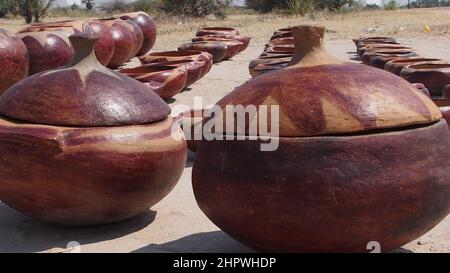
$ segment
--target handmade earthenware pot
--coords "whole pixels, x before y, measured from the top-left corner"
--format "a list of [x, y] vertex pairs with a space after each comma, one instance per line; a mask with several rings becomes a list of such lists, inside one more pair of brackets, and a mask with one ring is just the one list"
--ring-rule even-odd
[[364, 64], [369, 65], [376, 66], [376, 67], [384, 69], [384, 66], [387, 61], [399, 58], [416, 57], [417, 53], [413, 51], [407, 50], [400, 50], [378, 49], [380, 50], [368, 51], [367, 51], [362, 55], [361, 60]]
[[210, 35], [200, 36], [193, 39], [193, 41], [211, 40], [219, 38], [220, 39], [225, 39], [237, 41], [242, 43], [242, 45], [239, 51], [241, 52], [248, 48], [251, 39], [252, 38], [248, 36], [234, 35], [227, 35], [223, 34], [221, 35], [215, 34], [217, 35]]
[[28, 75], [29, 69], [29, 58], [27, 49], [25, 45], [20, 38], [15, 35], [10, 33], [6, 30], [0, 29], [0, 66], [2, 70], [0, 74], [0, 95], [7, 89], [14, 84]]
[[291, 58], [281, 58], [277, 60], [276, 59], [269, 62], [265, 62], [257, 64], [253, 66], [252, 62], [249, 67], [250, 75], [251, 73], [252, 77], [256, 77], [266, 73], [274, 71], [285, 68], [290, 64]]
[[185, 84], [185, 88], [190, 86], [200, 79], [203, 75], [203, 70], [205, 69], [206, 63], [204, 62], [197, 62], [193, 60], [180, 60], [178, 61], [170, 61], [151, 64], [149, 65], [160, 66], [175, 66], [187, 71], [187, 79]]
[[179, 66], [174, 65], [172, 66], [165, 66], [152, 64], [148, 64], [133, 68], [128, 68], [120, 70], [120, 72], [141, 82], [160, 96], [162, 99], [167, 100], [179, 93], [185, 88], [188, 78], [188, 71]]
[[136, 43], [136, 38], [130, 30], [130, 26], [124, 21], [120, 19], [101, 19], [101, 22], [109, 27], [113, 37], [114, 41], [114, 52], [111, 59], [106, 67], [114, 69], [122, 66], [126, 62], [133, 57], [133, 53], [135, 49]]
[[[211, 124], [221, 124], [224, 130], [215, 129], [215, 135], [240, 136], [245, 139], [200, 141], [192, 176], [194, 193], [201, 209], [218, 227], [239, 241], [258, 250], [276, 252], [367, 252], [368, 243], [375, 240], [380, 243], [382, 252], [393, 250], [424, 234], [446, 217], [450, 210], [450, 166], [447, 161], [450, 154], [450, 132], [439, 110], [429, 98], [403, 79], [386, 71], [359, 64], [343, 62], [330, 55], [322, 45], [324, 29], [320, 27], [302, 26], [292, 29], [296, 40], [296, 52], [291, 67], [266, 74], [249, 81], [219, 101], [216, 106], [223, 110], [206, 121]], [[249, 117], [243, 128], [236, 133], [232, 124], [224, 124], [229, 111], [236, 110], [228, 105], [256, 106], [260, 117]], [[264, 131], [250, 134], [258, 119], [268, 120], [260, 106], [266, 106], [273, 111], [279, 110], [279, 122], [272, 114], [266, 125], [279, 128], [279, 132], [264, 133]], [[270, 152], [261, 151], [261, 144], [268, 141], [279, 141]], [[269, 139], [255, 140], [260, 135]]]
[[196, 36], [215, 35], [239, 35], [239, 31], [233, 28], [223, 27], [203, 27], [197, 31]]
[[381, 49], [393, 50], [402, 49], [406, 49], [410, 51], [414, 51], [413, 48], [404, 46], [405, 45], [399, 44], [391, 44], [393, 45], [385, 44], [374, 44], [370, 45], [366, 45], [357, 49], [357, 53], [360, 57], [361, 56], [366, 52], [369, 51], [373, 51]]
[[156, 25], [153, 19], [147, 13], [140, 11], [134, 12], [121, 14], [114, 16], [124, 20], [130, 19], [134, 21], [140, 27], [143, 34], [143, 41], [142, 45], [140, 49], [137, 53], [138, 56], [142, 56], [148, 52], [152, 49], [156, 41], [157, 34], [157, 30]]
[[114, 51], [114, 42], [112, 34], [110, 28], [106, 25], [98, 21], [91, 21], [71, 20], [66, 21], [60, 21], [48, 23], [39, 24], [35, 24], [24, 28], [19, 31], [19, 33], [29, 32], [50, 31], [60, 30], [66, 32], [67, 35], [78, 34], [85, 32], [87, 28], [96, 35], [97, 35], [99, 39], [95, 47], [95, 53], [97, 58], [102, 65], [107, 65], [111, 59], [113, 55]]
[[407, 80], [411, 82], [419, 82], [424, 84], [429, 90], [432, 96], [441, 96], [443, 89], [446, 85], [450, 83], [450, 64], [414, 64], [412, 65], [408, 65], [403, 68], [400, 74], [400, 76]]
[[384, 68], [387, 72], [388, 71], [397, 75], [400, 75], [401, 71], [405, 66], [415, 64], [447, 64], [447, 61], [440, 59], [429, 58], [419, 57], [411, 57], [409, 58], [405, 58], [395, 59], [390, 61], [386, 63]]
[[134, 216], [148, 209], [168, 194], [177, 182], [184, 168], [186, 157], [186, 144], [183, 134], [168, 116], [171, 109], [156, 94], [139, 82], [103, 67], [97, 60], [93, 52], [95, 38], [71, 36], [71, 40], [75, 49], [75, 56], [72, 64], [64, 68], [45, 71], [29, 77], [8, 89], [0, 99], [0, 199], [9, 206], [38, 219], [62, 225], [75, 226], [104, 224], [123, 220]]
[[225, 60], [231, 59], [233, 57], [240, 52], [244, 44], [243, 43], [236, 40], [224, 38], [220, 38], [204, 36], [200, 36], [202, 37], [196, 37], [192, 39], [192, 42], [201, 42], [206, 41], [219, 42], [225, 44], [227, 47], [227, 53], [224, 59]]
[[294, 41], [293, 37], [288, 37], [284, 38], [279, 38], [271, 41], [265, 45], [265, 48], [276, 46], [289, 45], [294, 45]]
[[199, 42], [187, 43], [183, 44], [178, 47], [178, 50], [182, 51], [189, 50], [193, 50], [202, 51], [210, 53], [213, 57], [213, 63], [218, 63], [223, 61], [227, 56], [228, 53], [229, 55], [229, 50], [227, 45], [223, 43], [219, 42], [207, 41], [201, 41], [203, 42]]
[[396, 44], [397, 42], [395, 38], [389, 37], [366, 37], [368, 38], [363, 38], [353, 39], [353, 41], [355, 44], [355, 45], [357, 48], [364, 45], [364, 44], [371, 43], [377, 43], [392, 44]]
[[127, 19], [129, 20], [124, 20], [128, 27], [130, 32], [133, 34], [134, 39], [134, 47], [133, 51], [131, 55], [133, 57], [137, 55], [142, 46], [143, 42], [143, 33], [141, 29], [138, 24], [137, 24], [132, 20]]
[[44, 31], [40, 32], [33, 32], [17, 34], [22, 40], [26, 46], [28, 51], [30, 62], [29, 71], [29, 75], [46, 70], [63, 66], [70, 63], [74, 55], [74, 51], [68, 38], [66, 33], [62, 31]]

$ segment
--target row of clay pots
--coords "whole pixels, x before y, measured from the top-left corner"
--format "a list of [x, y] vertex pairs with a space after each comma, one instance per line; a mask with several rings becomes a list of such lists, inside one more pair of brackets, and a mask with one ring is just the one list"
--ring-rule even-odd
[[[70, 63], [63, 67], [40, 72], [25, 78], [7, 89], [0, 98], [0, 200], [9, 206], [27, 215], [56, 224], [70, 226], [97, 225], [121, 221], [146, 211], [162, 199], [172, 190], [183, 172], [187, 156], [187, 148], [183, 133], [170, 116], [170, 107], [150, 88], [138, 81], [105, 67], [98, 61], [94, 47], [99, 37], [91, 32], [69, 36], [74, 55]], [[23, 45], [19, 39], [9, 41], [17, 47]]]
[[197, 31], [196, 36], [190, 43], [185, 43], [179, 46], [177, 50], [196, 50], [210, 53], [213, 57], [213, 62], [218, 63], [232, 58], [240, 52], [244, 51], [248, 47], [251, 37], [239, 35], [239, 31], [233, 28], [217, 27], [205, 27]]
[[[450, 155], [450, 131], [438, 108], [431, 99], [407, 81], [391, 73], [365, 65], [342, 61], [331, 55], [323, 45], [324, 27], [298, 26], [291, 29], [295, 42], [295, 54], [289, 67], [253, 78], [220, 100], [214, 107], [222, 109], [222, 114], [212, 116], [208, 113], [191, 111], [189, 116], [204, 115], [210, 124], [221, 124], [222, 131], [214, 133], [223, 137], [238, 135], [242, 138], [202, 140], [196, 142], [197, 154], [192, 172], [193, 189], [198, 205], [213, 223], [235, 239], [257, 250], [275, 252], [366, 252], [369, 243], [376, 239], [384, 253], [396, 249], [426, 233], [450, 213], [450, 165], [447, 160]], [[280, 116], [276, 122], [280, 132], [255, 132], [250, 129], [257, 123], [248, 122], [237, 134], [234, 126], [226, 125], [229, 106], [278, 107]], [[262, 151], [262, 145], [274, 142], [278, 144], [273, 151]], [[258, 120], [255, 116], [248, 120]]]
[[100, 63], [110, 68], [117, 68], [135, 56], [139, 56], [148, 52], [154, 45], [156, 38], [156, 26], [152, 18], [147, 14], [143, 12], [136, 12], [132, 13], [120, 14], [107, 19], [81, 20], [72, 20], [30, 25], [20, 30], [18, 34], [26, 45], [30, 56], [30, 74], [32, 74], [49, 69], [59, 67], [68, 64], [73, 57], [73, 50], [67, 38], [70, 34], [91, 32], [99, 36], [99, 40], [95, 48], [96, 55]]
[[263, 53], [257, 58], [251, 61], [249, 65], [249, 71], [252, 77], [256, 77], [265, 73], [282, 69], [288, 66], [291, 61], [292, 57], [294, 53], [294, 40], [290, 28], [283, 28], [275, 31], [269, 42], [265, 46]]
[[123, 69], [120, 72], [141, 82], [156, 92], [162, 98], [166, 100], [177, 94], [197, 81], [210, 71], [213, 62], [212, 55], [206, 52], [196, 51], [169, 51], [167, 52], [160, 52], [150, 53], [139, 58], [142, 64], [141, 66]]
[[422, 83], [433, 97], [442, 97], [444, 88], [450, 83], [450, 65], [445, 60], [433, 58], [428, 58], [417, 55], [414, 49], [405, 46], [399, 43], [394, 39], [390, 37], [371, 37], [367, 38], [354, 40], [357, 49], [357, 52], [363, 63], [391, 72], [407, 80], [412, 83]]

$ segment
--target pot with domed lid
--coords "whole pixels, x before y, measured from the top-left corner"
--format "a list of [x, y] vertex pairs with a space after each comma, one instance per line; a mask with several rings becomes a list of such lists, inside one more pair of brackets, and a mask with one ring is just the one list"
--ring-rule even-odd
[[73, 35], [70, 39], [75, 50], [75, 56], [70, 64], [64, 67], [35, 74], [15, 84], [0, 97], [0, 200], [20, 212], [42, 220], [61, 225], [73, 226], [96, 225], [124, 220], [145, 211], [165, 197], [176, 184], [184, 168], [186, 157], [186, 143], [182, 132], [169, 116], [170, 108], [161, 98], [138, 81], [108, 69], [98, 62], [93, 51], [97, 38], [86, 35]]
[[[389, 251], [400, 247], [425, 233], [441, 221], [450, 212], [450, 166], [447, 161], [450, 155], [450, 134], [439, 110], [430, 99], [405, 80], [391, 73], [364, 65], [341, 61], [330, 55], [322, 45], [324, 27], [299, 26], [292, 29], [296, 42], [296, 50], [290, 67], [254, 78], [236, 89], [218, 102], [213, 116], [205, 121], [205, 126], [215, 124], [215, 136], [231, 137], [227, 140], [215, 139], [198, 143], [196, 160], [193, 169], [193, 187], [198, 205], [212, 222], [235, 239], [258, 250], [276, 252], [366, 252], [368, 243], [375, 240], [380, 243], [382, 251]], [[236, 104], [245, 107], [254, 105], [261, 117], [249, 116], [236, 134], [233, 124], [225, 124], [227, 113], [234, 116]], [[269, 113], [268, 128], [279, 128], [279, 132], [267, 130], [253, 130], [265, 124], [255, 122], [266, 119], [262, 106], [267, 106], [267, 112], [277, 111], [279, 120]], [[263, 143], [279, 143], [267, 151], [260, 150]]]

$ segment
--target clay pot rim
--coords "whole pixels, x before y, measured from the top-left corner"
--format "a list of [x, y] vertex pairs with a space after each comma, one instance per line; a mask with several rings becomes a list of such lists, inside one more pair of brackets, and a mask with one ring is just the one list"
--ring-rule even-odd
[[227, 27], [203, 27], [198, 30], [213, 31], [236, 31], [236, 29], [235, 28]]
[[413, 64], [406, 66], [405, 67], [405, 68], [413, 70], [422, 70], [420, 71], [429, 70], [434, 70], [439, 71], [446, 70], [444, 71], [450, 70], [450, 64], [436, 64], [428, 63], [424, 63], [422, 64]]
[[204, 54], [205, 52], [197, 50], [181, 50], [177, 51], [171, 51], [157, 52], [149, 53], [139, 57], [140, 58], [145, 58], [145, 56], [162, 57], [168, 56], [169, 57], [181, 57], [196, 56]]
[[405, 58], [400, 58], [389, 61], [389, 63], [393, 63], [397, 64], [413, 62], [428, 62], [445, 61], [446, 60], [434, 58], [420, 57], [407, 57]]

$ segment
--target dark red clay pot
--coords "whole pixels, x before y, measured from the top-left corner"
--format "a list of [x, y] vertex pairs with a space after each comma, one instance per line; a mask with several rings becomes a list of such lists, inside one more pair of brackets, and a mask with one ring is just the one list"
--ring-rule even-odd
[[133, 57], [133, 53], [135, 49], [136, 42], [135, 37], [131, 31], [128, 24], [122, 20], [118, 19], [102, 19], [101, 22], [105, 24], [110, 28], [114, 42], [114, 52], [111, 59], [106, 67], [114, 69], [121, 66], [131, 58]]
[[239, 31], [233, 28], [223, 27], [203, 27], [197, 31], [196, 36], [215, 35], [239, 35]]
[[140, 49], [137, 53], [137, 56], [141, 56], [149, 52], [153, 47], [156, 41], [157, 33], [157, 28], [155, 23], [151, 16], [144, 12], [138, 11], [139, 12], [134, 12], [121, 14], [114, 16], [120, 18], [124, 20], [131, 19], [140, 27], [143, 34], [143, 41], [142, 45]]
[[450, 64], [414, 64], [412, 65], [408, 65], [403, 68], [400, 74], [401, 77], [411, 82], [419, 82], [424, 84], [429, 90], [432, 96], [441, 96], [443, 89], [446, 85], [450, 83]]
[[162, 99], [167, 100], [171, 98], [182, 91], [186, 86], [188, 78], [188, 71], [178, 66], [164, 66], [152, 64], [148, 64], [133, 68], [128, 68], [120, 70], [120, 72], [141, 82], [152, 90], [159, 95]]
[[202, 42], [186, 43], [179, 46], [178, 50], [182, 51], [189, 50], [194, 50], [206, 52], [210, 53], [213, 57], [213, 63], [219, 63], [226, 59], [228, 52], [229, 54], [228, 46], [223, 43], [210, 41], [204, 41]]
[[132, 20], [126, 20], [123, 22], [126, 22], [128, 26], [130, 32], [133, 34], [134, 38], [134, 48], [132, 53], [132, 57], [136, 56], [141, 48], [143, 43], [143, 34], [141, 29], [138, 24], [137, 24]]
[[67, 35], [78, 34], [84, 33], [88, 27], [94, 34], [98, 35], [99, 39], [95, 47], [95, 54], [99, 61], [103, 65], [107, 65], [111, 59], [113, 55], [114, 51], [114, 40], [110, 28], [106, 25], [98, 21], [92, 21], [70, 20], [68, 21], [62, 21], [40, 24], [36, 24], [26, 27], [19, 31], [19, 33], [32, 32], [61, 30], [67, 33]]
[[447, 61], [440, 59], [429, 58], [419, 57], [411, 57], [409, 58], [404, 58], [392, 60], [386, 63], [384, 68], [387, 72], [388, 71], [397, 75], [400, 75], [401, 71], [406, 65], [419, 64], [447, 64]]
[[66, 33], [62, 31], [44, 31], [40, 32], [33, 32], [17, 34], [22, 40], [26, 46], [29, 54], [30, 63], [29, 74], [34, 74], [46, 70], [60, 67], [69, 64], [74, 56], [74, 52]]
[[[280, 57], [280, 55], [276, 55], [274, 56], [263, 56], [258, 58], [251, 61], [249, 65], [249, 71], [253, 78], [254, 77], [255, 77], [271, 70], [275, 70], [280, 69], [286, 67], [281, 65], [287, 64], [286, 65], [291, 61], [292, 57], [293, 56], [288, 56]], [[268, 67], [269, 69], [265, 70], [263, 67]], [[260, 65], [264, 65], [263, 66], [262, 68]]]
[[[450, 166], [447, 162], [450, 152], [450, 133], [439, 110], [430, 99], [404, 80], [388, 72], [363, 65], [340, 61], [329, 54], [322, 45], [324, 27], [300, 26], [293, 29], [297, 50], [291, 67], [260, 76], [239, 87], [216, 104], [224, 112], [209, 121], [223, 123], [222, 117], [227, 116], [227, 105], [255, 105], [280, 106], [279, 134], [265, 136], [279, 140], [278, 149], [270, 152], [261, 151], [261, 141], [250, 140], [249, 123], [238, 135], [247, 136], [247, 140], [204, 140], [199, 143], [192, 176], [193, 188], [198, 205], [213, 223], [237, 240], [257, 250], [273, 252], [367, 252], [368, 243], [375, 240], [381, 244], [381, 250], [386, 252], [396, 249], [424, 234], [446, 217], [450, 210]], [[229, 129], [225, 125], [223, 134], [234, 135]]]
[[201, 73], [200, 78], [209, 72], [212, 67], [213, 61], [213, 57], [210, 53], [206, 52], [199, 51], [193, 50], [185, 50], [183, 51], [175, 51], [157, 52], [149, 53], [144, 56], [138, 57], [142, 64], [159, 63], [163, 62], [182, 61], [186, 61], [191, 60], [201, 65], [202, 65], [202, 69]]
[[0, 29], [0, 66], [2, 70], [0, 74], [0, 95], [11, 86], [27, 76], [29, 71], [29, 59], [27, 49], [25, 45], [20, 38], [12, 34], [5, 30]]
[[102, 66], [96, 59], [93, 51], [95, 39], [87, 37], [70, 37], [76, 52], [72, 64], [66, 68], [46, 71], [31, 76], [10, 88], [0, 99], [0, 155], [0, 199], [8, 205], [30, 216], [59, 225], [78, 226], [104, 224], [124, 220], [147, 210], [167, 195], [176, 184], [184, 168], [186, 157], [186, 143], [182, 132], [169, 117], [170, 109], [156, 94], [137, 81]]
[[186, 81], [185, 88], [190, 86], [200, 79], [202, 77], [203, 69], [204, 71], [206, 64], [207, 66], [206, 62], [197, 62], [193, 60], [180, 60], [178, 61], [170, 61], [151, 64], [151, 65], [158, 66], [174, 66], [178, 67], [187, 71], [187, 79]]
[[381, 49], [395, 50], [400, 49], [406, 49], [410, 51], [413, 51], [413, 48], [404, 46], [405, 45], [399, 44], [373, 44], [371, 45], [366, 45], [357, 49], [357, 55], [361, 57], [365, 52], [370, 51]]

